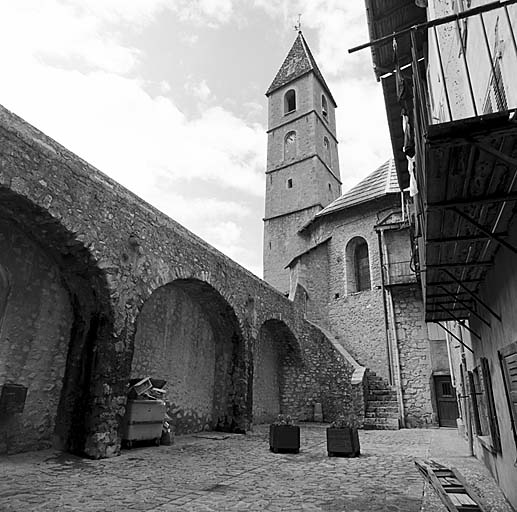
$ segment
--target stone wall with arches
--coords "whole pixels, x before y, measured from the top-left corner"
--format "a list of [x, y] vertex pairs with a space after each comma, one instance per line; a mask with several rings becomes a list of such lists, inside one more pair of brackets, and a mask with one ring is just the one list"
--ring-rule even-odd
[[[353, 406], [350, 378], [353, 369], [331, 342], [304, 319], [304, 307], [289, 299], [184, 228], [10, 112], [0, 106], [0, 219], [12, 224], [40, 250], [56, 271], [48, 287], [61, 286], [63, 329], [46, 337], [47, 348], [57, 341], [61, 356], [66, 358], [62, 372], [45, 376], [45, 369], [36, 370], [36, 378], [55, 388], [59, 399], [50, 430], [56, 447], [95, 458], [113, 456], [121, 450], [119, 428], [124, 413], [129, 379], [145, 372], [165, 374], [153, 376], [171, 381], [169, 392], [170, 412], [178, 412], [177, 423], [185, 432], [209, 427], [244, 432], [253, 421], [254, 395], [254, 387], [265, 387], [254, 378], [255, 354], [265, 353], [260, 330], [267, 321], [273, 337], [288, 337], [299, 362], [281, 375], [285, 382], [280, 401], [282, 407], [299, 419], [310, 419], [314, 402], [323, 403], [327, 420]], [[5, 334], [6, 324], [18, 324], [8, 302], [0, 335], [0, 351], [10, 346]], [[6, 359], [8, 365], [23, 347], [21, 335]], [[12, 451], [40, 448], [36, 442], [17, 447], [17, 440], [12, 443]], [[23, 367], [14, 383], [34, 378]], [[36, 391], [29, 389], [26, 406]], [[8, 381], [0, 372], [0, 387]], [[191, 398], [196, 407], [186, 405]]]

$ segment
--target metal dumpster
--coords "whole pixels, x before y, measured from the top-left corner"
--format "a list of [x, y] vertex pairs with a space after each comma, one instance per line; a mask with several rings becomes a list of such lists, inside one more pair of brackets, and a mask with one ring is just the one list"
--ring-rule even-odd
[[141, 441], [145, 440], [154, 441], [156, 445], [159, 445], [162, 432], [162, 428], [165, 416], [165, 402], [161, 400], [135, 400], [127, 400], [126, 411], [122, 424], [122, 440], [128, 448], [132, 447], [134, 441]]

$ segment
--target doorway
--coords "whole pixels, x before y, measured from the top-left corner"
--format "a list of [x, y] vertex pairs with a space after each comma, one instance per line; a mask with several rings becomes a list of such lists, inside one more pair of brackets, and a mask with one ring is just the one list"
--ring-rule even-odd
[[451, 378], [449, 375], [442, 375], [438, 376], [434, 376], [436, 399], [437, 405], [439, 426], [444, 427], [456, 427], [457, 425], [456, 421], [459, 416], [455, 389], [452, 385]]

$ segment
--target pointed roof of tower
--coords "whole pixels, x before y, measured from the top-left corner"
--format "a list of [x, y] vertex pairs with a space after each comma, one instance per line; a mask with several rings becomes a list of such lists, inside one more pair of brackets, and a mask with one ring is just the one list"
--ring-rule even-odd
[[296, 79], [312, 71], [316, 76], [327, 93], [334, 105], [337, 106], [335, 101], [325, 81], [321, 72], [318, 67], [307, 43], [300, 30], [296, 39], [288, 54], [274, 79], [267, 91], [266, 96]]

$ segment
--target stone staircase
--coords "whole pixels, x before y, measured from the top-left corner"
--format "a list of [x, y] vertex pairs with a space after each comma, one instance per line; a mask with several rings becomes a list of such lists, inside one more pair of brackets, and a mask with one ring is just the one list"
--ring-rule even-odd
[[394, 430], [399, 429], [399, 422], [398, 418], [399, 414], [397, 397], [394, 387], [389, 385], [385, 379], [377, 375], [374, 371], [367, 370], [368, 391], [364, 425], [363, 429], [376, 430]]

